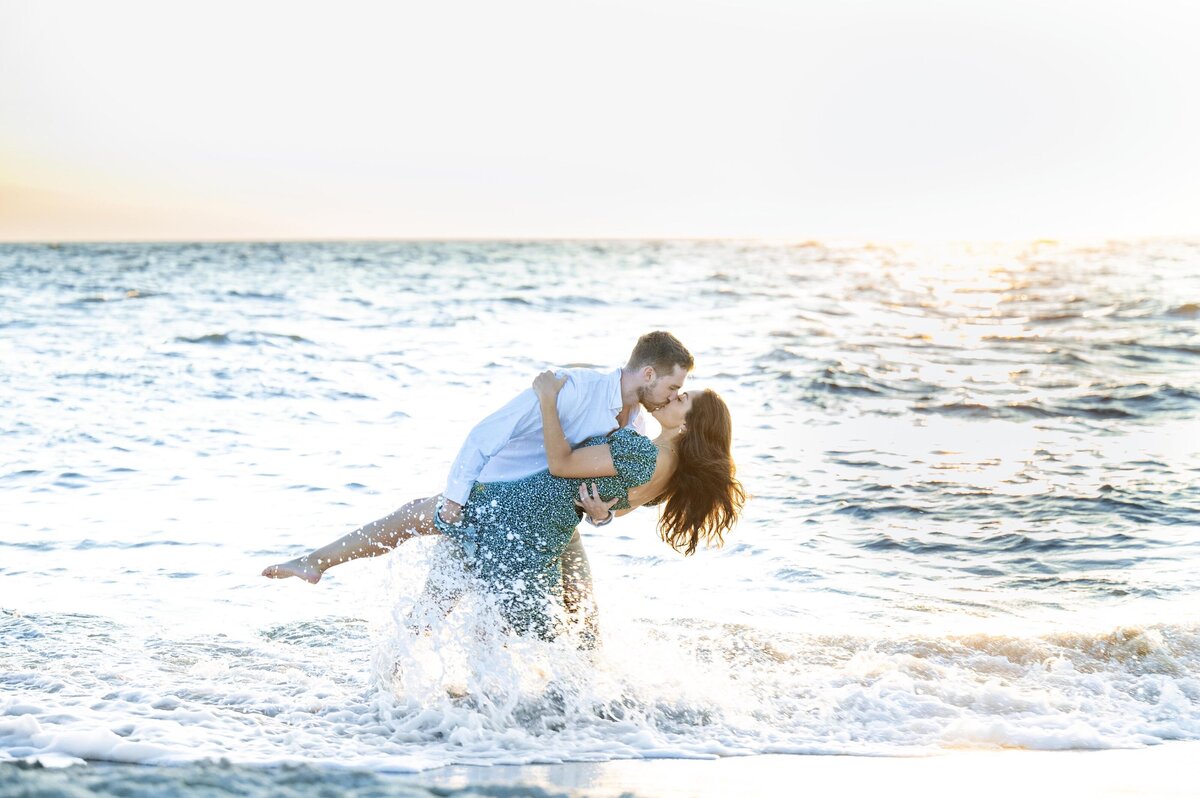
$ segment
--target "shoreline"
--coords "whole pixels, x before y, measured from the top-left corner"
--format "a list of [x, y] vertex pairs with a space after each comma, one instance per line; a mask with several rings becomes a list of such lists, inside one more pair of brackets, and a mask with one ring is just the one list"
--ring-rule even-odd
[[1173, 742], [1142, 749], [1040, 751], [1020, 750], [962, 750], [923, 756], [884, 756], [772, 754], [710, 759], [642, 759], [534, 765], [449, 766], [419, 773], [403, 774], [319, 768], [307, 765], [264, 767], [212, 762], [173, 766], [129, 765], [99, 762], [54, 769], [7, 762], [0, 769], [0, 798], [36, 793], [43, 795], [126, 795], [134, 784], [139, 790], [184, 795], [314, 796], [335, 793], [346, 796], [419, 798], [460, 795], [619, 798], [672, 798], [741, 795], [793, 795], [799, 790], [810, 792], [886, 795], [890, 798], [960, 796], [968, 789], [973, 797], [1054, 794], [1098, 796], [1193, 796], [1199, 791], [1195, 780], [1187, 778], [1186, 760], [1200, 752], [1196, 742]]

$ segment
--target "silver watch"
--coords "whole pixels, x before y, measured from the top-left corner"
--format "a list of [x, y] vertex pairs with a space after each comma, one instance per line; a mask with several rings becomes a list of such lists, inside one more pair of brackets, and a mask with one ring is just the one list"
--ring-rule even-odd
[[615, 515], [610, 507], [607, 517], [600, 521], [594, 521], [590, 515], [585, 512], [585, 517], [588, 523], [594, 527], [599, 527], [611, 523], [615, 516]]

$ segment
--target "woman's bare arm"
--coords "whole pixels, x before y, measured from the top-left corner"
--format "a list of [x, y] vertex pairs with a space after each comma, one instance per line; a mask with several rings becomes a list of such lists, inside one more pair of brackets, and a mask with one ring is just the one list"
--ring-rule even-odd
[[544, 445], [550, 472], [555, 476], [571, 478], [586, 478], [618, 475], [612, 460], [610, 447], [606, 444], [572, 450], [563, 432], [557, 409], [557, 396], [566, 378], [558, 379], [551, 370], [539, 375], [532, 385], [538, 397], [542, 417]]

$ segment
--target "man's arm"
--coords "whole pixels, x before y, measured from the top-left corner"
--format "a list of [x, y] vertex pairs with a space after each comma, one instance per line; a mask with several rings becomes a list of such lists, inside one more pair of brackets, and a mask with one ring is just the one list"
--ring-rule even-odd
[[[465, 503], [474, 483], [488, 461], [512, 439], [538, 430], [541, 426], [541, 414], [538, 400], [532, 389], [527, 389], [497, 411], [485, 418], [471, 430], [450, 470], [443, 497], [458, 506]], [[577, 412], [581, 393], [573, 379], [568, 379], [558, 397], [559, 412], [565, 415]], [[443, 519], [449, 521], [457, 520], [456, 507], [451, 507], [450, 512], [443, 514]]]

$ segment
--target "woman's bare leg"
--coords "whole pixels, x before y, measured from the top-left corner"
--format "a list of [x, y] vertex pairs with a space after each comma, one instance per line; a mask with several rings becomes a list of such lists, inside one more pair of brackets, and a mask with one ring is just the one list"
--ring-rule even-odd
[[561, 556], [564, 605], [572, 624], [579, 627], [582, 646], [589, 649], [594, 648], [599, 644], [598, 608], [595, 601], [590, 566], [577, 529]]
[[378, 556], [388, 552], [407, 539], [420, 535], [438, 534], [432, 522], [437, 496], [409, 502], [387, 516], [366, 525], [308, 554], [281, 564], [269, 566], [261, 572], [268, 578], [298, 577], [315, 585], [329, 568], [351, 560]]

